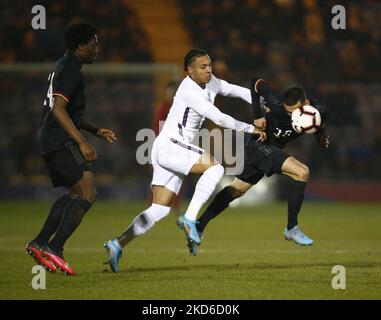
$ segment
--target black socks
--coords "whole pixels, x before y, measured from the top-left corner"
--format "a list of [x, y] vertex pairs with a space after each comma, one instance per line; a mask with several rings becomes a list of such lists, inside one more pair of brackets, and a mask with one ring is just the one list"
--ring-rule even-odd
[[288, 196], [288, 222], [287, 229], [289, 230], [291, 229], [298, 224], [297, 216], [300, 211], [304, 198], [304, 191], [306, 187], [307, 183], [308, 182], [306, 182], [291, 180], [290, 184], [290, 188]]
[[33, 241], [37, 243], [41, 247], [47, 244], [52, 235], [55, 233], [63, 217], [65, 209], [72, 199], [66, 194], [61, 197], [55, 201], [46, 220], [42, 229], [35, 239]]
[[[202, 233], [210, 220], [214, 218], [220, 213], [228, 207], [230, 203], [235, 199], [230, 192], [229, 187], [224, 187], [215, 197], [211, 203], [206, 210], [198, 220], [199, 222], [197, 225], [197, 230]], [[298, 220], [297, 218], [301, 208], [304, 198], [304, 191], [308, 182], [306, 182], [291, 180], [289, 192], [288, 197], [288, 220], [287, 229], [290, 230], [298, 224]]]
[[200, 222], [195, 226], [197, 226], [197, 230], [201, 233], [203, 232], [206, 226], [210, 220], [214, 218], [225, 209], [230, 205], [228, 204], [236, 198], [232, 196], [232, 195], [229, 190], [229, 187], [226, 187], [220, 191], [215, 197], [212, 202], [208, 207], [206, 210], [198, 220]]
[[60, 252], [63, 251], [63, 246], [67, 240], [78, 227], [87, 211], [89, 210], [92, 205], [90, 202], [80, 197], [75, 197], [77, 198], [72, 199], [65, 211], [64, 217], [59, 225], [54, 237], [48, 245], [52, 250]]

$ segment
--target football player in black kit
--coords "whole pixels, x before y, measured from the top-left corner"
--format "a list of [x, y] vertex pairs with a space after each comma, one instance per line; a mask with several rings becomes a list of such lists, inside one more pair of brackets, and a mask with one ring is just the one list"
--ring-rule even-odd
[[[267, 132], [267, 140], [261, 143], [252, 137], [245, 145], [245, 159], [243, 172], [235, 178], [233, 182], [218, 193], [203, 214], [198, 220], [197, 229], [201, 238], [207, 223], [228, 207], [230, 202], [243, 195], [265, 175], [282, 174], [291, 177], [288, 196], [288, 224], [284, 231], [285, 240], [293, 240], [296, 244], [309, 246], [313, 244], [313, 240], [306, 236], [299, 227], [297, 218], [304, 198], [304, 191], [309, 178], [309, 168], [304, 164], [282, 150], [287, 143], [299, 137], [301, 134], [293, 130], [291, 123], [291, 114], [293, 110], [305, 105], [311, 105], [317, 109], [321, 116], [321, 125], [314, 135], [321, 148], [327, 148], [329, 144], [329, 135], [324, 133], [324, 127], [327, 113], [326, 106], [320, 101], [307, 97], [305, 91], [299, 87], [293, 87], [285, 91], [283, 95], [272, 89], [270, 85], [262, 79], [254, 78], [251, 84], [252, 103], [254, 112], [254, 124]], [[188, 247], [191, 254], [197, 255], [198, 245], [188, 241]], [[261, 96], [264, 101], [264, 111], [260, 104]]]
[[40, 264], [50, 271], [54, 272], [58, 269], [67, 274], [74, 275], [74, 271], [65, 260], [63, 255], [64, 245], [66, 241], [78, 227], [86, 213], [96, 200], [96, 190], [94, 184], [94, 175], [91, 163], [97, 159], [97, 154], [92, 145], [88, 143], [79, 130], [83, 129], [98, 137], [106, 139], [111, 143], [116, 140], [114, 132], [108, 129], [94, 127], [84, 119], [84, 114], [86, 103], [84, 78], [81, 70], [82, 64], [90, 64], [97, 60], [99, 46], [95, 27], [87, 23], [78, 23], [70, 25], [64, 35], [67, 50], [64, 56], [56, 62], [53, 72], [49, 75], [47, 93], [43, 106], [43, 111], [39, 129], [37, 135], [37, 140], [40, 152], [47, 165], [52, 182], [54, 187], [65, 186], [68, 192], [55, 201], [40, 233], [31, 241], [27, 244], [26, 251]]

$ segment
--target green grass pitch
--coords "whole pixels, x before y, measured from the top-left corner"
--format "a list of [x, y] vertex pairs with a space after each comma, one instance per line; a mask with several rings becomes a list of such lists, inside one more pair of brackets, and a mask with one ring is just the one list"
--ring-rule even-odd
[[[286, 203], [278, 203], [250, 208], [233, 208], [224, 212], [208, 226], [199, 255], [195, 257], [188, 255], [184, 233], [177, 228], [174, 214], [161, 221], [147, 234], [135, 240], [125, 249], [120, 262], [121, 273], [116, 274], [104, 271], [106, 267], [102, 263], [106, 258], [102, 242], [118, 234], [128, 226], [134, 216], [145, 207], [145, 203], [98, 202], [93, 207], [77, 231], [68, 241], [64, 255], [79, 274], [73, 278], [60, 274], [47, 274], [45, 290], [34, 290], [31, 284], [33, 276], [31, 270], [35, 261], [24, 252], [25, 243], [37, 233], [45, 218], [50, 204], [45, 202], [16, 203], [4, 202], [0, 204], [0, 299], [381, 299], [381, 204], [358, 205], [353, 204], [305, 203], [299, 221], [305, 232], [315, 240], [313, 247], [300, 247], [283, 239], [283, 230], [286, 220]], [[334, 265], [343, 265], [346, 269], [346, 290], [334, 290], [331, 285]]]

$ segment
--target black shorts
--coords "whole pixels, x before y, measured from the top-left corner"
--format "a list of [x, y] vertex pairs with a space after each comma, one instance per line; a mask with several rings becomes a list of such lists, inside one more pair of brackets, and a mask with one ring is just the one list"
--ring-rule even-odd
[[239, 179], [243, 181], [254, 185], [255, 184], [262, 179], [262, 177], [266, 174], [268, 177], [274, 174], [281, 174], [282, 172], [281, 168], [284, 162], [289, 156], [288, 154], [281, 149], [275, 146], [268, 144], [259, 142], [253, 139], [246, 144], [245, 149], [245, 153], [244, 168], [242, 174], [235, 176]]
[[44, 159], [49, 169], [50, 177], [54, 187], [64, 186], [69, 187], [75, 184], [81, 180], [84, 171], [94, 171], [91, 163], [86, 161], [81, 152], [78, 145], [71, 141], [67, 141], [63, 149], [51, 152], [43, 156]]

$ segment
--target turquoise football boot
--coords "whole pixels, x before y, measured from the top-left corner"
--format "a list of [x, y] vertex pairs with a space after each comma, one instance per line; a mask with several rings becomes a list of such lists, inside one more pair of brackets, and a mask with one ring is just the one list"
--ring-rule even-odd
[[186, 218], [183, 213], [179, 218], [178, 218], [176, 222], [180, 229], [184, 230], [185, 233], [187, 237], [188, 241], [190, 240], [194, 242], [198, 245], [200, 245], [201, 241], [197, 230], [196, 225], [199, 221], [192, 221]]
[[120, 245], [117, 240], [118, 239], [114, 239], [104, 242], [104, 246], [108, 255], [108, 259], [106, 263], [110, 265], [112, 272], [116, 273], [117, 272], [119, 271], [118, 267], [118, 263], [120, 258], [122, 255], [122, 249]]
[[284, 231], [284, 235], [285, 239], [289, 241], [293, 240], [296, 244], [303, 246], [309, 246], [313, 244], [315, 242], [303, 233], [303, 232], [298, 225], [297, 225], [292, 228], [293, 229], [287, 230], [287, 226]]

